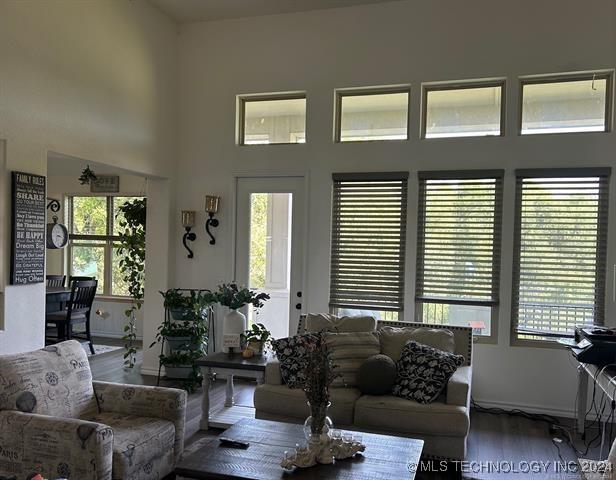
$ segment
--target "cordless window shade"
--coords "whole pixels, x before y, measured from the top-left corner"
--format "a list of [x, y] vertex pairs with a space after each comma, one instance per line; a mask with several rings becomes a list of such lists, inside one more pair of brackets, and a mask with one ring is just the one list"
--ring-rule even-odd
[[534, 337], [552, 337], [573, 336], [573, 326], [580, 325], [603, 324], [605, 291], [609, 168], [573, 169], [516, 170], [516, 211], [513, 282], [513, 320], [518, 334]]
[[333, 212], [331, 254], [330, 307], [402, 312], [404, 305], [404, 270], [405, 258], [408, 172], [389, 172], [383, 173], [333, 174]]
[[502, 206], [502, 185], [503, 171], [471, 171], [456, 172], [419, 172], [419, 200], [416, 302], [423, 303], [459, 304], [486, 306], [493, 306], [498, 303], [500, 262]]

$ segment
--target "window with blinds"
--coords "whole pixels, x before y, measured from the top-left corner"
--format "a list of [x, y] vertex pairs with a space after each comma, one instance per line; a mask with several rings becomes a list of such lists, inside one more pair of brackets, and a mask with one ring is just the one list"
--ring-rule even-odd
[[333, 208], [331, 254], [330, 308], [340, 314], [353, 314], [369, 311], [377, 317], [384, 319], [397, 319], [404, 310], [404, 277], [406, 230], [408, 172], [397, 172], [371, 173], [347, 173], [333, 174]]
[[514, 328], [518, 338], [541, 340], [573, 336], [574, 325], [603, 325], [605, 292], [609, 168], [583, 169], [541, 169], [516, 171], [516, 207], [512, 312]]
[[454, 171], [419, 172], [419, 195], [416, 300], [417, 320], [422, 322], [472, 326], [477, 334], [490, 335], [493, 313], [497, 311], [499, 291], [502, 209], [502, 192], [503, 170]]

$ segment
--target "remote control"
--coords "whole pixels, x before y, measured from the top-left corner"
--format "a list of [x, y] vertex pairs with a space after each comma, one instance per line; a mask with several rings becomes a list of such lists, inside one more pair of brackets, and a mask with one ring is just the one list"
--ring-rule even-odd
[[224, 446], [234, 448], [241, 448], [245, 449], [249, 447], [249, 443], [247, 442], [242, 441], [238, 440], [234, 440], [226, 437], [219, 437], [219, 441], [222, 446]]

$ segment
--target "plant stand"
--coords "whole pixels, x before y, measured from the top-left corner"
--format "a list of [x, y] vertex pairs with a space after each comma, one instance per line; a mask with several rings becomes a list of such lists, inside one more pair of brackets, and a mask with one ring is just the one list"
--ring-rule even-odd
[[[190, 390], [201, 383], [201, 376], [185, 375], [185, 366], [168, 365], [169, 371], [164, 377], [162, 376], [163, 358], [175, 353], [177, 346], [173, 342], [169, 342], [163, 335], [160, 342], [161, 346], [159, 359], [159, 363], [156, 386], [159, 386], [161, 381], [178, 382], [182, 382], [185, 388]], [[208, 353], [211, 342], [215, 342], [215, 331], [214, 310], [211, 306], [206, 309], [207, 335], [204, 339], [205, 345], [205, 352]], [[164, 322], [168, 324], [172, 324], [177, 321], [172, 318], [170, 308], [165, 307]], [[208, 291], [203, 289], [198, 290], [192, 289], [173, 289], [178, 292], [193, 292], [202, 293]], [[165, 355], [165, 349], [166, 345], [169, 350], [169, 355]], [[192, 372], [194, 363], [190, 367]]]

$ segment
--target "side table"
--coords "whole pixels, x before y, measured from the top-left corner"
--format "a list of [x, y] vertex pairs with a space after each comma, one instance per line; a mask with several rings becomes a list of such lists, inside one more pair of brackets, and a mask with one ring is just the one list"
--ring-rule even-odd
[[[234, 389], [233, 380], [235, 375], [257, 379], [258, 384], [263, 384], [266, 364], [271, 357], [265, 354], [246, 359], [239, 353], [233, 353], [217, 352], [198, 359], [196, 363], [201, 369], [203, 381], [202, 416], [199, 429], [206, 430], [211, 427], [220, 428], [227, 428], [244, 418], [254, 418], [255, 412], [254, 407], [234, 405]], [[215, 411], [210, 411], [210, 401], [209, 397], [210, 377], [213, 372], [222, 375], [226, 375], [226, 397], [224, 407]]]

